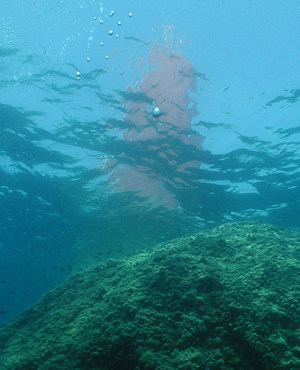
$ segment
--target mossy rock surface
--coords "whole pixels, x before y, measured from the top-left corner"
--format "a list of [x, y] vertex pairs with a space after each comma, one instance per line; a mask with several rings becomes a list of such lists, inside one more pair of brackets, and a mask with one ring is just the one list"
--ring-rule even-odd
[[79, 274], [72, 276], [62, 285], [49, 292], [36, 304], [0, 329], [0, 369], [60, 369], [161, 369], [300, 369], [300, 313], [299, 308], [300, 288], [300, 234], [262, 223], [228, 223], [219, 227], [169, 242], [120, 261], [110, 260], [105, 264], [94, 266]]

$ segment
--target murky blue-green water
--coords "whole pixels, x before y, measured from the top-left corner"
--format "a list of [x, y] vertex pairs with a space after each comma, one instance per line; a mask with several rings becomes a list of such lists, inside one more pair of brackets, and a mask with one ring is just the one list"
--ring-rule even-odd
[[[299, 71], [300, 8], [298, 1], [178, 1], [60, 1], [12, 0], [1, 7], [0, 42], [0, 321], [6, 321], [35, 301], [46, 291], [65, 279], [69, 274], [97, 261], [125, 256], [133, 251], [210, 226], [243, 219], [259, 219], [300, 231], [299, 172], [300, 155], [299, 118], [300, 76]], [[158, 114], [152, 114], [156, 106]]]

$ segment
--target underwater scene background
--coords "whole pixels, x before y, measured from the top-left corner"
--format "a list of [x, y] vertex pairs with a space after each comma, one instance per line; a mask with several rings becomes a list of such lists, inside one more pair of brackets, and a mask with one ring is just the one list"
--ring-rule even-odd
[[300, 77], [299, 70], [300, 9], [298, 1], [177, 1], [63, 1], [12, 0], [1, 5], [0, 46], [0, 322], [7, 321], [35, 302], [46, 292], [65, 280], [70, 274], [109, 258], [119, 258], [168, 240], [231, 221], [258, 220], [300, 231], [299, 194], [300, 135], [299, 120]]

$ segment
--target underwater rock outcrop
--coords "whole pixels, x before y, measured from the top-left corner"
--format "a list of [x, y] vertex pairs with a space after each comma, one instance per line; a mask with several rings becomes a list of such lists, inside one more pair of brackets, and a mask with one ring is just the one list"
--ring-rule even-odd
[[72, 276], [62, 285], [49, 292], [36, 304], [0, 328], [0, 369], [7, 369], [172, 369], [300, 369], [300, 319], [299, 298], [300, 268], [299, 264], [300, 248], [300, 234], [263, 223], [228, 223], [217, 228], [174, 240], [120, 261], [110, 260], [105, 264], [96, 265], [79, 274]]

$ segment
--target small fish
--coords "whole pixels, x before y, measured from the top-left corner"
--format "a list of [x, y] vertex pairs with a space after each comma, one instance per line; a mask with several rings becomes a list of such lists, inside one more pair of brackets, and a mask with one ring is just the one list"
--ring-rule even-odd
[[4, 315], [8, 313], [7, 312], [3, 310], [1, 310], [0, 313], [0, 315]]

